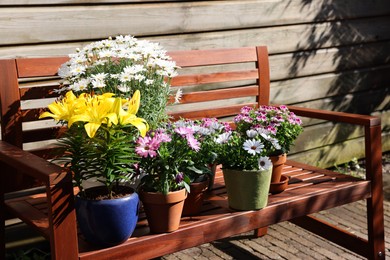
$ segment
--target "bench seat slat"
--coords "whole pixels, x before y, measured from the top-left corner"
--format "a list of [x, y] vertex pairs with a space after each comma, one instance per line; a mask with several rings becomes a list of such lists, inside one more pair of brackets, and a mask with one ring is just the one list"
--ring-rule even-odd
[[[47, 214], [44, 214], [45, 210], [47, 213], [47, 204], [46, 208], [42, 208], [38, 209], [31, 204], [26, 201], [22, 200], [16, 201], [10, 201], [6, 202], [6, 206], [15, 214], [24, 213], [19, 215], [22, 220], [35, 228], [41, 234], [47, 239], [51, 238], [50, 237], [49, 232], [49, 225], [48, 218]], [[23, 216], [29, 216], [24, 218]]]

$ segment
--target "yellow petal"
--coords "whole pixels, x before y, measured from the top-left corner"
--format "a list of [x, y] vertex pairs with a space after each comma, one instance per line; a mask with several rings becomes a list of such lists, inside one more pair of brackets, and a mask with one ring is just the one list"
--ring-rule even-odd
[[100, 126], [100, 124], [94, 123], [86, 123], [84, 127], [89, 137], [92, 138], [94, 137], [96, 133]]
[[46, 111], [47, 112], [43, 112], [39, 117], [39, 119], [45, 118], [47, 117], [51, 117], [57, 120], [58, 117], [55, 115], [51, 113]]
[[118, 117], [116, 113], [110, 113], [106, 115], [108, 116], [107, 117], [108, 119], [110, 125], [111, 123], [117, 125], [118, 123]]
[[142, 137], [145, 137], [147, 130], [148, 132], [149, 127], [148, 123], [142, 118], [134, 117], [133, 119], [129, 120], [129, 123], [133, 125], [139, 130]]
[[129, 102], [128, 113], [133, 114], [135, 115], [138, 112], [140, 104], [140, 91], [138, 90], [137, 89], [133, 95], [133, 96]]

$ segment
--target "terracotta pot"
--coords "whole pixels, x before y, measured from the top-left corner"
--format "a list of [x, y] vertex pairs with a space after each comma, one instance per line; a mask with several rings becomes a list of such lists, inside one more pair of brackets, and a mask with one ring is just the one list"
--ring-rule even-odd
[[272, 174], [271, 183], [276, 183], [281, 181], [281, 177], [284, 164], [286, 162], [287, 156], [285, 153], [284, 154], [276, 156], [270, 156], [273, 166]]
[[281, 177], [281, 181], [279, 182], [271, 182], [270, 188], [270, 192], [271, 194], [275, 194], [283, 192], [288, 187], [288, 183], [289, 179], [287, 176], [283, 175]]
[[272, 166], [269, 170], [261, 171], [246, 171], [227, 169], [223, 169], [223, 173], [228, 196], [229, 207], [236, 210], [258, 210], [263, 208], [267, 205], [269, 193], [272, 170]]
[[187, 196], [187, 191], [184, 189], [178, 191], [170, 192], [166, 195], [158, 192], [146, 192], [141, 190], [139, 195], [141, 200], [143, 204], [144, 209], [148, 222], [151, 233], [158, 233], [173, 232], [179, 228], [180, 221], [182, 213], [184, 202]]
[[192, 183], [190, 185], [190, 192], [185, 200], [183, 210], [182, 216], [190, 216], [199, 215], [204, 199], [204, 193], [207, 189], [209, 185], [209, 181], [207, 178], [206, 180], [202, 182]]

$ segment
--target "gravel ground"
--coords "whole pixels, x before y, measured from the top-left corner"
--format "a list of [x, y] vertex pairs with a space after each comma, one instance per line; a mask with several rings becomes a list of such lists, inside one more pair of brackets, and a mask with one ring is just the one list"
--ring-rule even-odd
[[[350, 162], [342, 165], [336, 166], [333, 170], [343, 173], [358, 177], [365, 178], [365, 161], [363, 160], [357, 160], [355, 159]], [[383, 180], [384, 194], [385, 200], [390, 201], [390, 152], [383, 154], [382, 159], [382, 166]]]

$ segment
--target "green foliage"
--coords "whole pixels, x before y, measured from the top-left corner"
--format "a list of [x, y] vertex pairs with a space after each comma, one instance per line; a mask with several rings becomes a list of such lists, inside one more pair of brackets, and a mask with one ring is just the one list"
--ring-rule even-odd
[[90, 179], [95, 179], [106, 186], [111, 197], [114, 186], [121, 181], [129, 181], [134, 171], [134, 165], [137, 161], [135, 153], [135, 141], [134, 139], [137, 135], [133, 128], [128, 130], [135, 133], [124, 132], [123, 126], [115, 126], [109, 129], [101, 126], [94, 138], [89, 138], [85, 132], [82, 124], [74, 124], [66, 134], [64, 138], [60, 139], [60, 146], [63, 151], [64, 156], [58, 159], [60, 161], [73, 172], [73, 178], [75, 186], [79, 188], [81, 196], [85, 196], [85, 190], [83, 186], [83, 181]]

